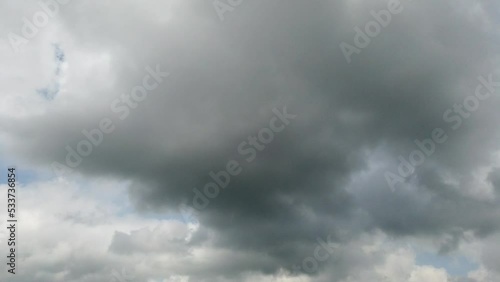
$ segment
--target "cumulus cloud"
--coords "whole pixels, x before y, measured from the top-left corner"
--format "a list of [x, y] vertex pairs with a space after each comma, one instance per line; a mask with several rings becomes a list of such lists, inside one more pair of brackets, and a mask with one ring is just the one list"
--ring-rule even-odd
[[[60, 3], [58, 13], [15, 54], [8, 39], [1, 43], [3, 102], [0, 106], [0, 145], [4, 154], [26, 168], [39, 172], [46, 177], [29, 184], [23, 200], [23, 214], [31, 229], [20, 234], [32, 248], [23, 267], [30, 270], [14, 278], [21, 281], [108, 281], [123, 268], [133, 271], [136, 281], [383, 281], [487, 281], [496, 277], [494, 243], [500, 227], [498, 137], [499, 74], [497, 53], [499, 6], [495, 1], [400, 1], [400, 10], [368, 45], [347, 60], [339, 45], [359, 41], [358, 27], [362, 30], [394, 1], [245, 1], [228, 7], [222, 22], [213, 3], [170, 1], [100, 1]], [[478, 267], [469, 273], [449, 273], [449, 269], [416, 260], [420, 248], [448, 258], [465, 254]], [[23, 19], [43, 9], [35, 4], [3, 4], [2, 33], [22, 33]], [[339, 247], [324, 261], [317, 260], [318, 239], [327, 240], [327, 244]], [[432, 154], [418, 146], [433, 139], [437, 128], [446, 141], [433, 143]], [[387, 171], [401, 178], [393, 188], [387, 181]], [[53, 171], [54, 162], [70, 169], [68, 175]], [[416, 150], [424, 157], [422, 163], [414, 164]], [[135, 98], [141, 86], [148, 91], [141, 99]], [[147, 75], [159, 84], [149, 90]], [[307, 265], [308, 257], [316, 261], [314, 270]], [[409, 175], [400, 176], [406, 162]], [[39, 243], [30, 238], [34, 233], [41, 236]], [[159, 78], [151, 70], [170, 75]], [[47, 89], [41, 96], [37, 89]]]

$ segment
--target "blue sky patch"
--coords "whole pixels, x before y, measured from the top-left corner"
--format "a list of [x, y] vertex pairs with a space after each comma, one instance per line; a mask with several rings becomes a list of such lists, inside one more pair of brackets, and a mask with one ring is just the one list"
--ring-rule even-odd
[[480, 267], [475, 263], [463, 256], [445, 256], [426, 252], [424, 253], [418, 253], [416, 256], [416, 261], [418, 265], [431, 265], [437, 268], [442, 268], [446, 270], [450, 275], [459, 276], [466, 276], [470, 272], [478, 269]]
[[54, 76], [49, 84], [45, 87], [37, 89], [36, 92], [40, 95], [47, 100], [51, 101], [56, 97], [60, 90], [60, 85], [59, 81], [62, 71], [62, 65], [65, 61], [65, 54], [63, 50], [59, 44], [53, 44], [54, 50], [54, 60], [56, 64], [55, 70], [54, 72]]

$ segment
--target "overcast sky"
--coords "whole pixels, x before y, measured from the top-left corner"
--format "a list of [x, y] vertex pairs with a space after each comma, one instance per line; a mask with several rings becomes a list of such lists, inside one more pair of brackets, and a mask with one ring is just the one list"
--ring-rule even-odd
[[[499, 51], [500, 4], [494, 0], [347, 0], [301, 1], [297, 0], [133, 1], [93, 1], [46, 0], [0, 2], [0, 188], [0, 226], [1, 281], [24, 282], [224, 282], [228, 281], [335, 282], [500, 282], [500, 111], [500, 84]], [[16, 275], [7, 272], [7, 167], [17, 167], [18, 231]]]

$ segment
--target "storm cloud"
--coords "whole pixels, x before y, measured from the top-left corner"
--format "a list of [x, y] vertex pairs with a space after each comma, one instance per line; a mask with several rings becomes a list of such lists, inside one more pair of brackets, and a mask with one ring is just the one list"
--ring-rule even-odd
[[[111, 189], [99, 179], [119, 182], [130, 204], [125, 212], [149, 219], [156, 228], [116, 227], [107, 224], [124, 220], [113, 211], [97, 217], [76, 212], [58, 219], [96, 228], [105, 223], [109, 228], [101, 255], [80, 252], [58, 266], [30, 264], [30, 270], [8, 281], [107, 281], [113, 268], [133, 267], [136, 281], [292, 281], [299, 279], [310, 281], [496, 281], [498, 256], [488, 247], [496, 246], [500, 225], [499, 133], [498, 126], [500, 96], [497, 49], [500, 5], [492, 1], [257, 1], [227, 6], [221, 22], [214, 2], [168, 1], [121, 2], [115, 1], [72, 2], [60, 6], [56, 16], [15, 54], [7, 37], [2, 44], [2, 82], [4, 95], [0, 123], [2, 152], [12, 160], [43, 175], [31, 192], [43, 191], [47, 181], [69, 181], [76, 187], [102, 185], [102, 190]], [[356, 44], [358, 26], [362, 32], [377, 12], [388, 8], [388, 2], [401, 8], [362, 51], [346, 59], [340, 44]], [[24, 18], [41, 9], [38, 5], [4, 3], [1, 33], [21, 32]], [[88, 157], [78, 152], [78, 144], [89, 137], [81, 132], [99, 129], [103, 119], [111, 120], [114, 129], [94, 145]], [[438, 257], [464, 256], [474, 267], [457, 274], [430, 260], [420, 259], [422, 252]], [[393, 188], [386, 179], [387, 171], [397, 174], [403, 160], [410, 163], [414, 150], [421, 150], [426, 159]], [[130, 97], [153, 68], [169, 74], [139, 102]], [[443, 130], [447, 140], [436, 144], [428, 157], [414, 141], [432, 140], [435, 128]], [[57, 84], [57, 94], [46, 100], [35, 91], [48, 83]], [[82, 159], [75, 167], [67, 164], [72, 150]], [[72, 170], [62, 175], [52, 169], [55, 162]], [[492, 94], [482, 99], [475, 99], [478, 87]], [[53, 60], [54, 46], [64, 55], [64, 60]], [[134, 267], [136, 259], [152, 254], [140, 267]], [[317, 252], [329, 257], [319, 262]], [[283, 119], [284, 111], [294, 118]], [[97, 191], [88, 198], [100, 198]], [[58, 68], [57, 76], [47, 74]]]

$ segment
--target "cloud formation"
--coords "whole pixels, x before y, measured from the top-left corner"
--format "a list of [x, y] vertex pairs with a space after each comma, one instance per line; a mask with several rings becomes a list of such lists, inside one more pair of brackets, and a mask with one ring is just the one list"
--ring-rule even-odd
[[[25, 254], [29, 271], [15, 277], [16, 281], [108, 281], [114, 270], [133, 269], [136, 281], [336, 281], [341, 282], [368, 281], [465, 281], [488, 282], [499, 278], [494, 250], [499, 231], [499, 132], [497, 124], [500, 95], [497, 51], [499, 6], [495, 1], [401, 1], [401, 9], [363, 51], [352, 56], [348, 64], [340, 44], [356, 41], [357, 29], [375, 20], [372, 12], [388, 8], [388, 1], [244, 1], [221, 21], [212, 4], [173, 0], [136, 2], [70, 2], [16, 55], [7, 40], [1, 44], [4, 100], [0, 115], [1, 149], [24, 166], [47, 173], [52, 181], [75, 181], [76, 197], [87, 184], [112, 189], [94, 179], [108, 179], [127, 191], [127, 217], [116, 216], [123, 211], [102, 211], [98, 193], [89, 195], [89, 202], [78, 208], [68, 194], [60, 216], [53, 215], [53, 223], [64, 229], [68, 238], [103, 237], [96, 243], [84, 239], [56, 241], [26, 242], [38, 248]], [[59, 177], [50, 170], [53, 162], [65, 163], [68, 146], [75, 148], [86, 137], [81, 131], [99, 127], [101, 119], [108, 117], [116, 126], [68, 176]], [[402, 156], [407, 159], [418, 147], [415, 142], [431, 138], [436, 127], [442, 129], [448, 138], [392, 190], [385, 177], [387, 171], [397, 172]], [[157, 65], [170, 75], [141, 102], [131, 105], [126, 119], [121, 119], [109, 105], [143, 83], [144, 67]], [[428, 262], [420, 265], [416, 258], [422, 248], [445, 258], [463, 254], [478, 268], [462, 276]], [[37, 5], [3, 3], [2, 34], [22, 29], [22, 17], [37, 9]], [[41, 230], [34, 222], [36, 213], [52, 214], [51, 206], [38, 206], [36, 196], [46, 190], [67, 190], [66, 185], [37, 182], [27, 184], [33, 199], [25, 220], [33, 221], [33, 232]], [[469, 111], [465, 101], [482, 82], [477, 77], [490, 78], [491, 96]], [[267, 143], [263, 129], [272, 128], [269, 121], [285, 108], [294, 118]], [[242, 169], [224, 187], [213, 178], [233, 161]], [[314, 254], [320, 238], [328, 238], [337, 249], [322, 263]], [[199, 190], [206, 194], [206, 183], [216, 183], [220, 191], [201, 210], [196, 204]], [[57, 92], [43, 98], [35, 92], [54, 77], [45, 73], [56, 64]], [[309, 257], [316, 258], [317, 266], [313, 272], [303, 263]], [[54, 252], [53, 261], [38, 257], [49, 248]], [[187, 220], [178, 208], [183, 203], [192, 213]]]

